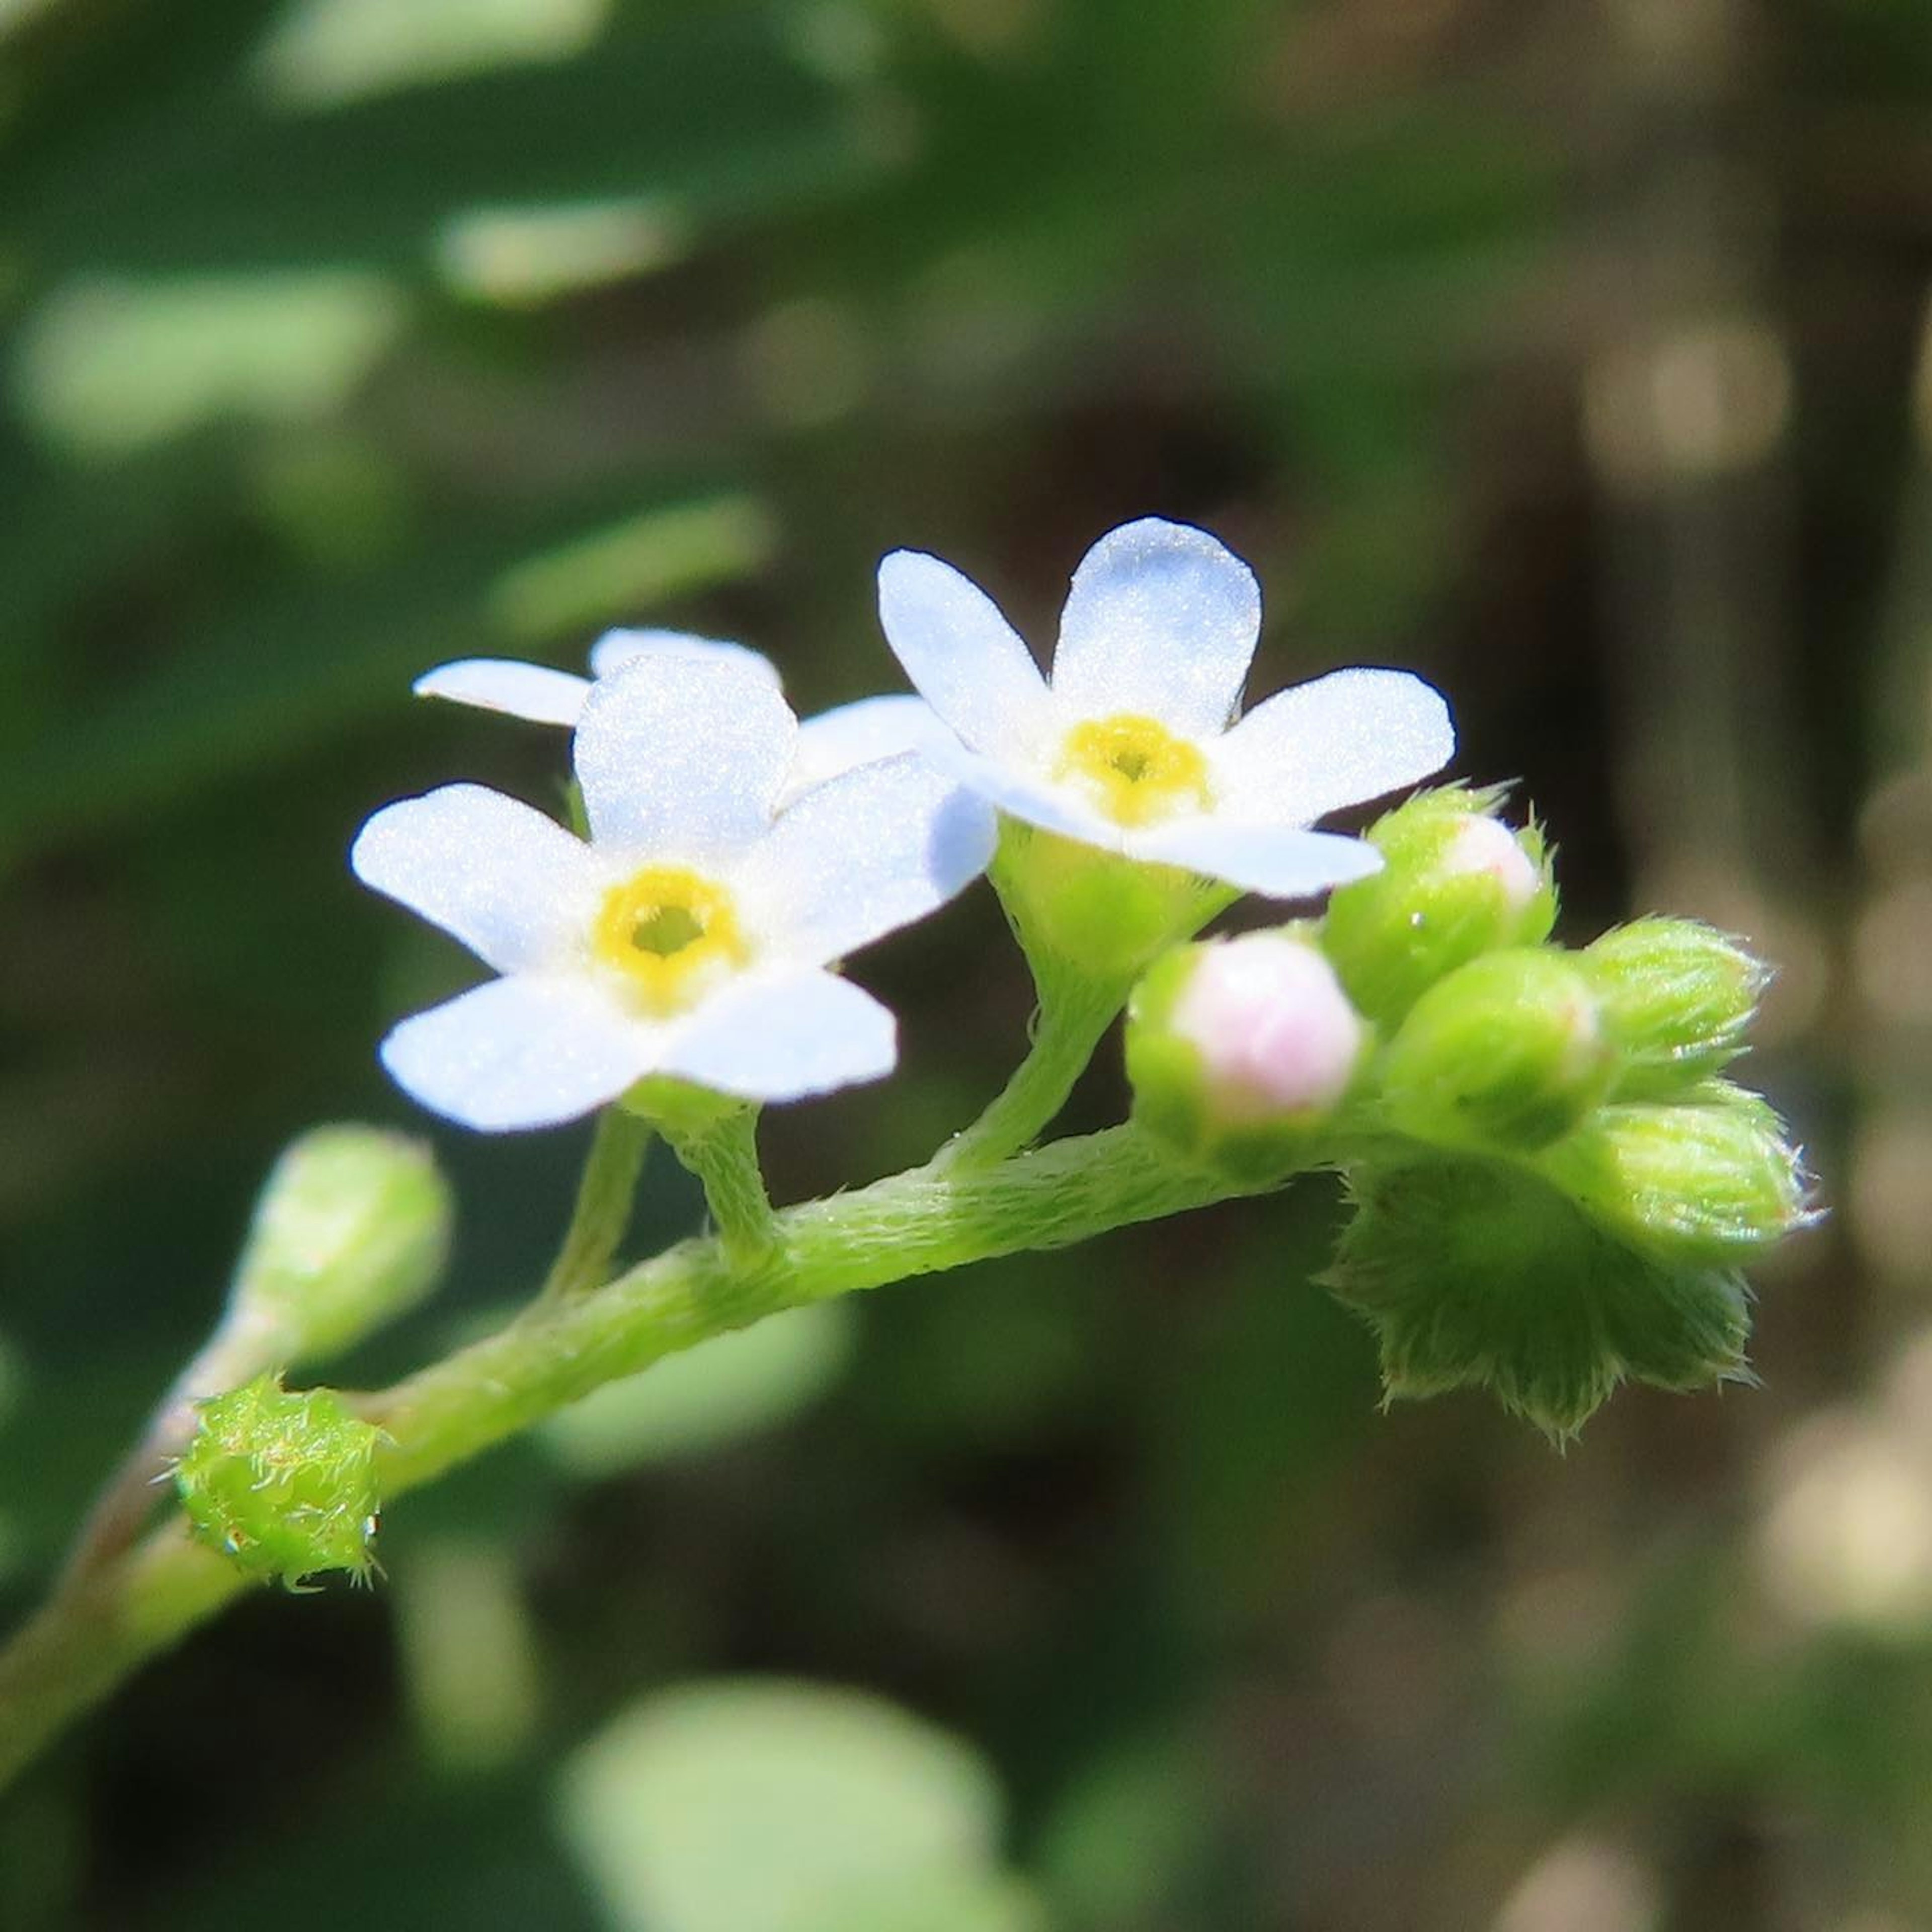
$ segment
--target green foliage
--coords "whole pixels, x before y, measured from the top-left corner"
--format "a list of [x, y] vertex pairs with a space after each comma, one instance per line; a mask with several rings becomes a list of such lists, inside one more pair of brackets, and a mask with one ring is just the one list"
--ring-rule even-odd
[[559, 1795], [562, 1826], [604, 1897], [612, 1924], [627, 1932], [1033, 1932], [1042, 1922], [1018, 1888], [998, 1870], [1001, 1799], [987, 1766], [959, 1742], [874, 1698], [812, 1684], [749, 1681], [699, 1684], [657, 1696], [617, 1718], [573, 1758]]
[[[530, 649], [580, 669], [604, 622], [661, 620], [766, 646], [803, 708], [880, 688], [886, 662], [860, 590], [884, 549], [910, 542], [1009, 572], [1037, 616], [1057, 604], [1064, 560], [1110, 520], [1145, 508], [1220, 527], [1270, 587], [1253, 694], [1350, 661], [1426, 669], [1458, 700], [1464, 770], [1520, 772], [1566, 849], [1573, 913], [1616, 916], [1630, 885], [1791, 940], [1791, 1000], [1763, 1076], [1825, 1150], [1858, 1240], [1912, 1252], [1910, 1121], [1867, 1118], [1856, 1169], [1832, 1148], [1868, 1076], [1909, 1106], [1914, 1070], [1868, 1030], [1870, 948], [1838, 931], [1875, 745], [1916, 759], [1924, 712], [1910, 386], [1921, 318], [1918, 148], [1929, 75], [1919, 0], [1808, 0], [1738, 48], [1726, 9], [1612, 9], [1586, 62], [1555, 12], [1340, 1], [0, 0], [0, 1238], [10, 1373], [0, 1457], [0, 1582], [23, 1615], [107, 1460], [206, 1328], [229, 1238], [274, 1150], [317, 1114], [398, 1120], [368, 1046], [386, 1015], [457, 988], [453, 955], [380, 920], [340, 877], [358, 814], [385, 791], [484, 775], [548, 803], [554, 754], [487, 722], [407, 715], [409, 677], [441, 656]], [[1366, 1331], [1300, 1291], [1328, 1252], [1320, 1188], [879, 1298], [856, 1314], [862, 1373], [718, 1459], [668, 1454], [641, 1473], [500, 1454], [474, 1474], [467, 1532], [526, 1596], [550, 1718], [490, 1774], [434, 1776], [412, 1759], [382, 1606], [345, 1591], [156, 1670], [8, 1814], [1, 1913], [38, 1932], [460, 1923], [468, 1932], [598, 1932], [598, 1908], [544, 1828], [561, 1736], [646, 1686], [744, 1666], [889, 1685], [970, 1730], [1012, 1792], [1019, 1854], [1072, 1931], [1498, 1921], [1518, 1864], [1611, 1830], [1686, 1924], [1750, 1923], [1764, 1897], [1802, 1898], [1829, 1921], [1919, 1922], [1932, 1646], [1822, 1644], [1768, 1612], [1748, 1560], [1768, 1451], [1822, 1392], [1862, 1386], [1922, 1306], [1917, 1279], [1862, 1276], [1844, 1246], [1775, 1296], [1750, 1403], [1628, 1403], [1560, 1470], [1473, 1403], [1370, 1414]], [[1024, 1023], [1016, 967], [991, 967], [997, 914], [962, 908], [867, 972], [906, 1016], [904, 1089], [857, 1097], [767, 1135], [782, 1198], [883, 1169], [970, 1113]], [[1594, 422], [1601, 370], [1634, 342], [1672, 344], [1681, 272], [1775, 342], [1784, 434], [1754, 463], [1654, 491], [1602, 475]], [[444, 1303], [386, 1346], [382, 1373], [541, 1272], [569, 1202], [572, 1147], [446, 1143], [466, 1220]], [[647, 1178], [634, 1241], [656, 1246], [702, 1211], [673, 1162]], [[1669, 388], [1673, 420], [1723, 427], [1749, 388]], [[368, 290], [364, 316], [319, 337], [304, 291]], [[1118, 1112], [1103, 1054], [1075, 1121]], [[196, 1779], [220, 1804], [157, 1807], [154, 1790]], [[1768, 221], [1778, 280], [1807, 292], [1765, 308]]]
[[1466, 1386], [1480, 1387], [1558, 1442], [1571, 1437], [1626, 1376], [1678, 1391], [1744, 1378], [1749, 1304], [1741, 1279], [1726, 1270], [1666, 1261], [1634, 1251], [1598, 1226], [1561, 1192], [1534, 1175], [1500, 1163], [1466, 1160], [1364, 1164], [1349, 1177], [1356, 1208], [1326, 1281], [1338, 1298], [1369, 1320], [1380, 1345], [1384, 1388], [1390, 1400], [1420, 1399]]

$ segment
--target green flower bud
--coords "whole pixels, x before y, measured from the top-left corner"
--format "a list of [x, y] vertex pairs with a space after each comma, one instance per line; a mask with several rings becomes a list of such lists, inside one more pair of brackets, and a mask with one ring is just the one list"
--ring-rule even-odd
[[1419, 999], [1387, 1049], [1382, 1070], [1383, 1097], [1390, 1124], [1418, 1138], [1443, 1146], [1522, 1152], [1543, 1147], [1571, 1131], [1606, 1095], [1616, 1072], [1616, 1058], [1601, 1031], [1597, 1003], [1585, 976], [1564, 954], [1542, 949], [1522, 949], [1490, 953], [1459, 968]]
[[1556, 896], [1544, 840], [1535, 826], [1514, 832], [1494, 817], [1502, 794], [1454, 786], [1424, 791], [1383, 817], [1366, 835], [1385, 858], [1383, 870], [1334, 892], [1323, 924], [1324, 944], [1355, 1006], [1379, 1026], [1394, 1025], [1425, 991], [1457, 968], [1492, 950], [1535, 945], [1547, 937], [1556, 917]]
[[1387, 1399], [1417, 1399], [1464, 1387], [1487, 1387], [1502, 1404], [1559, 1442], [1570, 1438], [1624, 1378], [1682, 1391], [1726, 1380], [1748, 1379], [1748, 1297], [1740, 1279], [1724, 1269], [1676, 1266], [1633, 1251], [1609, 1236], [1536, 1175], [1498, 1162], [1440, 1159], [1368, 1166], [1348, 1176], [1356, 1208], [1325, 1283], [1341, 1301], [1366, 1318], [1377, 1336]]
[[1538, 1167], [1604, 1228], [1639, 1247], [1669, 1260], [1706, 1264], [1735, 1262], [1769, 1246], [1813, 1220], [1802, 1161], [1774, 1110], [1758, 1096], [1723, 1082], [1711, 1081], [1698, 1088], [1682, 1104], [1619, 1103], [1604, 1108], [1570, 1138], [1544, 1154]]
[[1311, 1132], [1334, 1114], [1353, 1084], [1370, 1041], [1367, 1029], [1348, 1003], [1329, 963], [1311, 944], [1276, 931], [1178, 948], [1159, 961], [1137, 988], [1130, 1006], [1125, 1049], [1137, 1123], [1185, 1159], [1209, 1164], [1240, 1180], [1262, 1180], [1285, 1172], [1304, 1155]]
[[1720, 1070], [1744, 1048], [1744, 1036], [1769, 976], [1768, 969], [1735, 940], [1694, 920], [1652, 916], [1612, 930], [1583, 950], [1579, 959], [1602, 1004], [1606, 1031], [1624, 1057], [1616, 1090], [1620, 1098], [1670, 1098]]
[[1178, 868], [1136, 861], [1004, 818], [990, 875], [1037, 976], [1058, 962], [1085, 978], [1127, 983], [1173, 944], [1190, 938], [1238, 896], [1233, 890]]
[[362, 1580], [374, 1564], [371, 1547], [379, 1513], [374, 1456], [382, 1432], [351, 1414], [336, 1393], [325, 1388], [290, 1393], [271, 1372], [197, 1406], [197, 1430], [172, 1472], [177, 1490], [196, 1537], [224, 1552], [251, 1576], [294, 1586], [305, 1576], [342, 1569]]
[[446, 1257], [453, 1210], [448, 1188], [427, 1145], [381, 1130], [350, 1125], [322, 1127], [302, 1136], [282, 1154], [262, 1189], [235, 1277], [224, 1330], [230, 1340], [245, 1331], [256, 1360], [291, 1364], [335, 1355], [421, 1302], [438, 1281]]

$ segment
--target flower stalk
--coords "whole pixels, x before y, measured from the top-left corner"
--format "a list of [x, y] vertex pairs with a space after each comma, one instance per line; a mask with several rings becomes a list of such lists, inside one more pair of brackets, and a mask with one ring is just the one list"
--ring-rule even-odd
[[609, 1279], [629, 1220], [635, 1190], [654, 1134], [651, 1124], [621, 1107], [613, 1106], [599, 1114], [566, 1233], [538, 1297], [540, 1303], [565, 1300], [597, 1287]]
[[[1059, 1247], [1252, 1190], [1174, 1167], [1130, 1128], [1114, 1128], [967, 1173], [929, 1166], [773, 1216], [771, 1242], [756, 1259], [737, 1259], [721, 1235], [687, 1240], [621, 1275], [598, 1293], [536, 1300], [504, 1330], [385, 1390], [354, 1400], [356, 1412], [385, 1432], [376, 1469], [385, 1506], [608, 1382], [779, 1310], [1024, 1250]], [[152, 1656], [172, 1645], [248, 1586], [249, 1578], [217, 1552], [192, 1540], [177, 1517], [140, 1544], [63, 1586], [0, 1654], [0, 1785], [19, 1772], [55, 1737]]]

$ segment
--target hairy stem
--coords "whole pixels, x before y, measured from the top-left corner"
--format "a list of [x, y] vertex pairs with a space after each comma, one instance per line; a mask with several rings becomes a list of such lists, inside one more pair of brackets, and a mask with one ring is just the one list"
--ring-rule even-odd
[[600, 1286], [610, 1277], [628, 1221], [638, 1182], [654, 1132], [650, 1124], [619, 1106], [611, 1106], [599, 1115], [564, 1240], [538, 1295], [541, 1302], [564, 1299]]
[[747, 1106], [731, 1108], [704, 1126], [687, 1131], [670, 1130], [680, 1159], [702, 1182], [712, 1222], [728, 1254], [736, 1261], [748, 1262], [768, 1250], [775, 1240], [775, 1221], [755, 1147], [758, 1108]]
[[[1222, 1179], [1175, 1167], [1126, 1127], [1058, 1144], [985, 1170], [915, 1169], [849, 1193], [785, 1210], [772, 1218], [770, 1241], [755, 1256], [734, 1256], [721, 1238], [688, 1240], [621, 1275], [598, 1293], [536, 1301], [506, 1329], [358, 1405], [388, 1432], [381, 1465], [386, 1502], [422, 1485], [607, 1382], [639, 1372], [660, 1358], [782, 1310], [1023, 1250], [1058, 1247], [1243, 1192]], [[178, 1519], [116, 1559], [64, 1586], [0, 1653], [0, 1784], [139, 1666], [203, 1621], [245, 1586], [242, 1574], [215, 1552], [190, 1541]]]
[[952, 1138], [936, 1158], [934, 1166], [944, 1171], [988, 1168], [1029, 1145], [1060, 1112], [1103, 1035], [1124, 1006], [1132, 982], [1060, 975], [1043, 984], [1030, 1050], [1006, 1084], [974, 1123]]

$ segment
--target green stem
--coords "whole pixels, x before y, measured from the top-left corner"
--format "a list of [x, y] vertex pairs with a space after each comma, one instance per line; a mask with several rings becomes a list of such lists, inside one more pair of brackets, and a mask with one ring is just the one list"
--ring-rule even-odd
[[231, 1307], [217, 1330], [181, 1373], [153, 1414], [137, 1442], [98, 1494], [70, 1547], [58, 1590], [78, 1588], [90, 1574], [132, 1546], [159, 1505], [157, 1486], [194, 1432], [197, 1402], [224, 1392], [285, 1361], [291, 1351], [289, 1336], [279, 1324]]
[[934, 1164], [947, 1172], [982, 1168], [996, 1164], [1031, 1144], [1060, 1112], [1104, 1034], [1125, 1006], [1132, 980], [1078, 978], [1063, 973], [1042, 985], [1030, 1049], [1004, 1088], [975, 1122], [953, 1138], [940, 1153]]
[[538, 1294], [541, 1302], [563, 1299], [599, 1286], [609, 1278], [631, 1216], [635, 1190], [654, 1131], [650, 1124], [617, 1106], [606, 1108], [598, 1118], [563, 1242]]
[[[1168, 1162], [1129, 1127], [1059, 1143], [985, 1171], [953, 1172], [930, 1166], [773, 1216], [769, 1244], [754, 1257], [734, 1257], [721, 1238], [688, 1240], [626, 1272], [598, 1292], [536, 1302], [504, 1330], [358, 1404], [388, 1434], [381, 1467], [386, 1503], [429, 1481], [608, 1381], [635, 1373], [660, 1358], [785, 1309], [1022, 1250], [1054, 1248], [1249, 1190]], [[0, 1654], [0, 1784], [25, 1766], [49, 1741], [148, 1658], [203, 1621], [244, 1586], [242, 1575], [216, 1553], [189, 1540], [178, 1519], [49, 1602]]]
[[736, 1261], [752, 1261], [770, 1249], [776, 1238], [773, 1213], [764, 1184], [756, 1148], [757, 1107], [734, 1107], [698, 1129], [666, 1128], [680, 1158], [703, 1185], [711, 1219], [727, 1252]]

